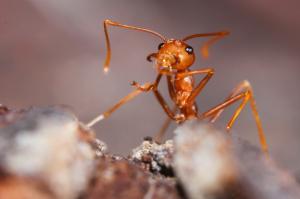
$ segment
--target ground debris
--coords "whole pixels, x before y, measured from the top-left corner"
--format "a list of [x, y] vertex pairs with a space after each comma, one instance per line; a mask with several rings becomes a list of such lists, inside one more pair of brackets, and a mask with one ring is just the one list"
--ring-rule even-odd
[[70, 110], [64, 107], [36, 107], [20, 110], [12, 110], [0, 104], [0, 198], [23, 199], [127, 199], [283, 199], [296, 199], [300, 198], [299, 186], [293, 176], [279, 167], [262, 153], [259, 149], [244, 141], [217, 129], [210, 125], [196, 121], [186, 121], [177, 128], [173, 139], [159, 144], [149, 137], [144, 139], [140, 146], [136, 147], [128, 157], [117, 156], [109, 153], [105, 143], [95, 138], [95, 133], [79, 121]]
[[173, 140], [168, 140], [164, 143], [160, 144], [151, 139], [148, 138], [143, 141], [141, 145], [134, 149], [133, 150], [131, 156], [130, 154], [130, 159], [141, 166], [145, 169], [150, 171], [155, 174], [161, 174], [167, 177], [172, 177], [174, 176], [172, 163], [173, 165], [173, 157], [174, 151]]
[[268, 157], [257, 148], [242, 140], [218, 130], [210, 125], [196, 121], [188, 121], [176, 129], [174, 140], [174, 146], [176, 150], [174, 157], [174, 168], [176, 175], [180, 180], [185, 191], [190, 199], [220, 199], [218, 198], [239, 199], [296, 199], [300, 198], [300, 190], [295, 178], [286, 171], [280, 168]]
[[99, 162], [95, 178], [92, 180], [91, 187], [87, 192], [88, 194], [85, 198], [94, 199], [98, 198], [107, 199], [128, 199], [126, 198], [134, 199], [138, 199], [142, 198], [147, 199], [177, 199], [181, 198], [176, 188], [176, 182], [174, 179], [170, 179], [162, 178], [152, 175], [130, 161], [123, 158], [113, 159], [107, 156], [102, 158]]
[[[89, 142], [93, 142], [93, 132], [84, 131], [77, 119], [69, 110], [61, 107], [50, 107], [40, 108], [35, 107], [16, 111], [10, 111], [0, 116], [4, 119], [0, 131], [0, 169], [2, 174], [0, 178], [3, 186], [14, 185], [33, 189], [28, 193], [40, 186], [20, 185], [27, 182], [23, 179], [35, 179], [34, 184], [43, 184], [43, 187], [47, 187], [47, 195], [52, 198], [74, 198], [85, 190], [93, 171], [95, 155], [93, 148]], [[19, 192], [13, 193], [15, 197]], [[15, 184], [13, 179], [18, 179]]]

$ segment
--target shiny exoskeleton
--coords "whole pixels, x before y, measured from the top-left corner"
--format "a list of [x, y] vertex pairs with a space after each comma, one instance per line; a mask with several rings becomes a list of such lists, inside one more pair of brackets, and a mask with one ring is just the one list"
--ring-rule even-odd
[[[200, 70], [194, 71], [190, 71], [189, 68], [194, 63], [195, 59], [195, 55], [191, 46], [180, 40], [171, 39], [159, 45], [157, 53], [152, 53], [148, 59], [150, 62], [154, 57], [156, 61], [157, 70], [159, 74], [155, 82], [152, 87], [149, 87], [154, 93], [158, 100], [161, 104], [163, 108], [170, 118], [175, 120], [179, 122], [189, 119], [197, 117], [198, 112], [197, 107], [195, 102], [195, 98], [204, 86], [200, 85], [195, 88], [195, 83], [193, 75], [199, 73], [206, 73], [209, 77], [213, 75], [213, 69]], [[161, 95], [157, 90], [157, 86], [162, 76], [162, 75], [166, 75], [169, 93], [172, 100], [176, 106], [180, 113], [176, 114], [169, 109]]]
[[[131, 84], [136, 88], [133, 92], [129, 94], [108, 110], [91, 121], [87, 126], [91, 126], [99, 121], [107, 117], [119, 107], [143, 92], [153, 92], [161, 106], [169, 118], [165, 123], [162, 129], [158, 135], [156, 140], [160, 140], [171, 119], [179, 123], [189, 119], [207, 119], [211, 122], [215, 122], [226, 107], [238, 101], [242, 101], [227, 124], [227, 130], [231, 129], [234, 123], [244, 106], [249, 102], [257, 125], [262, 150], [267, 153], [268, 149], [262, 126], [256, 106], [252, 88], [248, 81], [244, 81], [237, 85], [226, 99], [221, 103], [205, 112], [199, 113], [196, 102], [196, 98], [214, 74], [213, 68], [206, 68], [191, 70], [190, 68], [195, 61], [195, 54], [193, 48], [187, 44], [187, 40], [199, 37], [211, 37], [211, 39], [205, 42], [201, 48], [201, 52], [204, 58], [208, 56], [208, 49], [213, 43], [229, 34], [229, 32], [225, 31], [208, 33], [194, 34], [188, 36], [181, 39], [168, 39], [162, 35], [154, 31], [143, 28], [121, 24], [110, 20], [104, 20], [104, 30], [106, 38], [107, 50], [107, 54], [104, 66], [104, 71], [108, 72], [111, 55], [111, 49], [108, 31], [108, 26], [114, 26], [148, 33], [158, 37], [163, 41], [158, 46], [157, 52], [152, 53], [147, 56], [147, 61], [155, 61], [156, 65], [157, 75], [156, 80], [152, 83], [146, 83], [141, 85], [134, 81]], [[158, 86], [163, 76], [165, 76], [167, 83], [170, 97], [174, 104], [174, 108], [170, 108], [159, 91]], [[199, 75], [203, 73], [204, 77], [198, 84], [194, 80], [194, 75]]]

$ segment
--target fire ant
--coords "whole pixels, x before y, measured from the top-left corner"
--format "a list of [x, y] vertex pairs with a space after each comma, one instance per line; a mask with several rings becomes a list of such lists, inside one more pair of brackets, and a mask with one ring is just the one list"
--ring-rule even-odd
[[[196, 98], [214, 74], [214, 68], [206, 68], [194, 70], [189, 69], [195, 61], [195, 54], [193, 48], [187, 44], [188, 40], [199, 37], [211, 37], [211, 39], [204, 43], [201, 49], [202, 56], [208, 57], [208, 49], [213, 43], [229, 34], [227, 31], [207, 33], [198, 34], [194, 34], [187, 36], [182, 39], [168, 39], [162, 35], [154, 31], [148, 29], [121, 24], [107, 19], [104, 22], [104, 31], [106, 38], [107, 53], [103, 71], [108, 72], [111, 55], [111, 49], [108, 31], [108, 26], [114, 26], [149, 33], [160, 38], [163, 42], [158, 45], [158, 51], [147, 56], [148, 62], [156, 61], [157, 76], [154, 83], [146, 83], [141, 85], [134, 81], [130, 84], [136, 89], [119, 101], [119, 102], [102, 114], [97, 117], [88, 124], [89, 127], [101, 120], [107, 117], [121, 106], [138, 95], [143, 92], [148, 92], [152, 91], [169, 118], [165, 122], [162, 129], [156, 138], [160, 140], [169, 124], [170, 120], [174, 120], [178, 123], [182, 123], [186, 120], [196, 118], [202, 120], [207, 118], [211, 122], [215, 122], [220, 116], [224, 109], [237, 101], [241, 100], [240, 104], [227, 124], [227, 130], [229, 131], [242, 110], [249, 101], [257, 127], [261, 146], [264, 152], [268, 154], [268, 148], [253, 94], [252, 87], [248, 81], [244, 81], [237, 85], [230, 94], [223, 102], [207, 111], [200, 114], [197, 107]], [[162, 76], [166, 76], [169, 94], [175, 106], [172, 110], [162, 96], [158, 88]], [[204, 78], [195, 86], [194, 75], [205, 74]]]

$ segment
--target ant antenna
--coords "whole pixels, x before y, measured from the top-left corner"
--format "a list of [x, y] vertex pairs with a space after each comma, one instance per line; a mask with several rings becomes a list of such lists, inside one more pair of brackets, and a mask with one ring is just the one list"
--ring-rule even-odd
[[127, 29], [137, 30], [139, 31], [146, 32], [159, 37], [160, 38], [165, 42], [168, 40], [162, 35], [154, 31], [148, 29], [132, 26], [121, 24], [117, 22], [114, 22], [110, 20], [106, 19], [105, 21], [104, 19], [104, 29], [106, 40], [107, 51], [106, 58], [104, 65], [104, 71], [106, 74], [109, 70], [109, 66], [111, 57], [111, 50], [110, 41], [107, 28], [108, 25], [119, 27]]
[[204, 43], [204, 44], [201, 48], [201, 55], [205, 58], [206, 58], [210, 55], [209, 54], [208, 50], [210, 46], [218, 40], [230, 34], [229, 33], [228, 31], [222, 31], [222, 32], [204, 33], [198, 34], [194, 34], [187, 36], [186, 37], [182, 39], [182, 41], [186, 41], [194, 38], [201, 37], [208, 37], [213, 36], [213, 38]]

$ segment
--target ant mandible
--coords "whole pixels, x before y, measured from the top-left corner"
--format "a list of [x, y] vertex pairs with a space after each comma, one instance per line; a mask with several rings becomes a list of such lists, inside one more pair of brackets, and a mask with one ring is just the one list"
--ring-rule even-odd
[[[214, 74], [214, 69], [208, 68], [193, 70], [189, 69], [195, 61], [195, 55], [192, 47], [185, 42], [188, 40], [199, 37], [211, 37], [211, 39], [204, 43], [201, 52], [204, 57], [208, 57], [208, 49], [213, 43], [229, 34], [230, 33], [226, 31], [209, 33], [195, 34], [190, 35], [181, 39], [168, 39], [162, 35], [154, 31], [148, 29], [121, 24], [110, 20], [104, 20], [104, 30], [106, 38], [107, 53], [103, 71], [108, 72], [111, 55], [111, 49], [108, 31], [108, 25], [145, 32], [151, 34], [160, 38], [163, 42], [159, 44], [158, 51], [147, 56], [147, 60], [151, 62], [156, 59], [156, 68], [158, 73], [154, 83], [146, 83], [141, 85], [134, 81], [131, 83], [136, 89], [119, 101], [119, 102], [102, 114], [97, 117], [88, 124], [89, 128], [97, 122], [106, 118], [113, 112], [121, 106], [141, 93], [152, 91], [168, 117], [161, 131], [157, 136], [157, 140], [160, 140], [171, 120], [175, 120], [178, 124], [189, 119], [209, 119], [210, 122], [215, 122], [220, 116], [224, 109], [237, 101], [242, 100], [240, 104], [227, 124], [227, 129], [229, 132], [244, 106], [249, 102], [252, 110], [257, 127], [261, 146], [264, 152], [268, 154], [268, 148], [259, 115], [257, 110], [252, 88], [248, 81], [244, 81], [237, 85], [225, 101], [203, 113], [199, 114], [196, 102], [196, 98]], [[170, 97], [174, 103], [174, 109], [170, 108], [157, 88], [163, 75], [166, 76], [167, 83]], [[194, 87], [194, 75], [205, 74], [204, 78]]]

